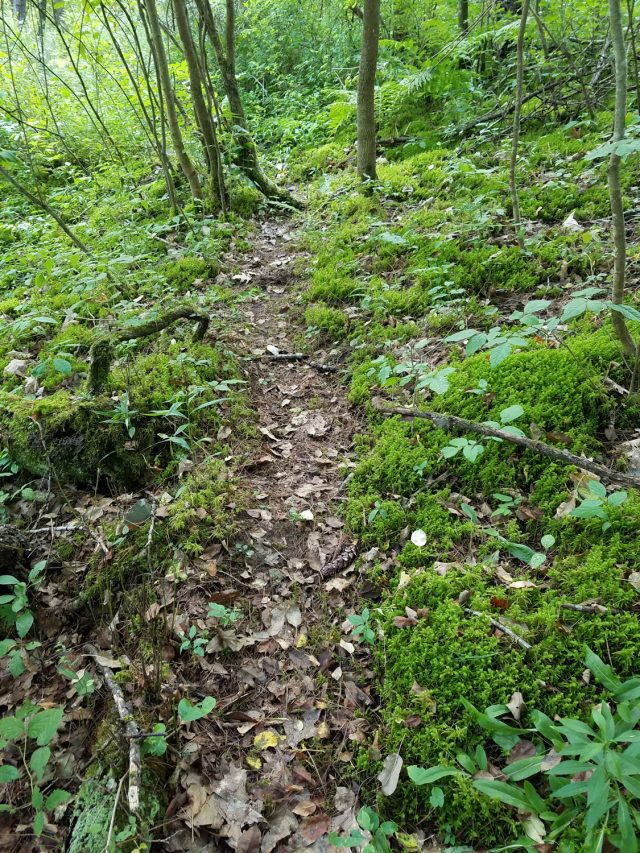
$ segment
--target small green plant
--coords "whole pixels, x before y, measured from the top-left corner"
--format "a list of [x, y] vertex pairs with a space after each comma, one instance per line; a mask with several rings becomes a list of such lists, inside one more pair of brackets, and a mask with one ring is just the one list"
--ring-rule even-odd
[[369, 608], [364, 608], [361, 614], [352, 614], [348, 616], [348, 621], [355, 627], [351, 635], [371, 645], [375, 644], [375, 632], [371, 624], [371, 614]]
[[517, 508], [522, 502], [523, 498], [521, 496], [513, 497], [513, 496], [501, 493], [493, 493], [492, 497], [498, 502], [498, 506], [491, 512], [491, 517], [507, 517], [512, 515]]
[[[484, 451], [486, 445], [481, 441], [464, 437], [455, 437], [441, 449], [441, 455], [445, 458], [451, 458], [460, 453], [470, 462], [475, 463]], [[512, 422], [525, 414], [522, 406], [516, 404], [505, 409], [500, 412], [500, 422], [492, 421], [486, 421], [482, 424], [519, 436], [525, 435], [519, 428], [513, 426]], [[502, 442], [501, 438], [489, 436], [484, 440], [489, 441]]]
[[628, 493], [622, 489], [608, 495], [605, 487], [600, 481], [590, 480], [586, 486], [577, 490], [582, 499], [580, 504], [575, 507], [570, 511], [569, 516], [574, 518], [589, 519], [597, 518], [603, 520], [602, 528], [603, 532], [611, 527], [608, 510], [622, 506], [628, 498]]
[[[638, 851], [637, 835], [640, 824], [640, 728], [640, 676], [622, 682], [599, 656], [587, 648], [584, 662], [593, 676], [605, 689], [609, 697], [591, 710], [591, 723], [568, 718], [555, 721], [537, 710], [531, 713], [533, 728], [518, 728], [499, 719], [510, 710], [505, 705], [493, 705], [481, 713], [463, 698], [463, 705], [476, 724], [488, 733], [498, 747], [509, 754], [522, 743], [522, 735], [528, 734], [528, 756], [505, 762], [503, 767], [493, 769], [488, 765], [484, 748], [478, 747], [473, 756], [462, 752], [456, 756], [457, 766], [408, 767], [409, 778], [417, 785], [429, 785], [451, 776], [463, 776], [472, 780], [473, 787], [481, 793], [517, 809], [525, 833], [507, 849], [539, 850], [541, 845], [561, 841], [566, 830], [579, 831], [585, 843], [584, 849], [600, 853], [606, 844], [625, 853]], [[538, 778], [536, 785], [527, 780]]]
[[141, 750], [141, 755], [150, 755], [156, 757], [161, 757], [165, 755], [168, 748], [168, 744], [166, 736], [166, 727], [164, 723], [156, 723], [147, 737], [143, 740]]
[[138, 413], [136, 409], [131, 409], [128, 392], [124, 392], [116, 402], [115, 407], [109, 411], [102, 411], [96, 412], [100, 415], [106, 416], [102, 423], [119, 425], [123, 426], [129, 438], [132, 439], [135, 435], [136, 429], [132, 422], [132, 417]]
[[382, 520], [385, 520], [388, 516], [387, 510], [385, 508], [381, 500], [376, 500], [373, 507], [369, 512], [367, 516], [367, 523], [370, 524], [378, 517]]
[[62, 676], [68, 680], [78, 696], [83, 697], [92, 694], [95, 690], [95, 681], [87, 670], [74, 668], [73, 662], [65, 655], [63, 655], [58, 666], [58, 671]]
[[194, 655], [198, 657], [204, 657], [205, 653], [205, 648], [210, 639], [206, 632], [200, 632], [196, 625], [191, 625], [187, 633], [180, 631], [177, 632], [181, 640], [180, 650], [180, 654], [186, 651], [190, 651]]
[[44, 779], [45, 771], [52, 755], [49, 745], [54, 738], [61, 724], [63, 716], [63, 708], [53, 708], [45, 709], [28, 701], [20, 706], [14, 715], [0, 719], [0, 749], [5, 749], [11, 742], [16, 745], [21, 765], [6, 764], [0, 765], [0, 783], [7, 783], [21, 779], [24, 771], [30, 786], [31, 794], [30, 806], [16, 807], [0, 803], [0, 811], [14, 813], [30, 807], [33, 811], [33, 832], [37, 837], [42, 834], [47, 816], [57, 807], [67, 802], [71, 795], [67, 791], [57, 788], [49, 792], [46, 796], [40, 786]]
[[[391, 820], [382, 822], [377, 812], [371, 807], [363, 806], [359, 811], [356, 817], [358, 827], [351, 829], [348, 836], [340, 836], [335, 832], [329, 833], [328, 842], [336, 848], [351, 848], [362, 847], [362, 853], [391, 853], [390, 839], [398, 832], [397, 824]], [[362, 830], [368, 834], [369, 841], [366, 837]]]
[[31, 641], [24, 643], [20, 643], [10, 637], [0, 641], [0, 659], [7, 656], [9, 660], [8, 671], [13, 678], [17, 678], [25, 672], [26, 664], [29, 659], [29, 653], [43, 645], [38, 641]]
[[230, 608], [218, 603], [210, 602], [208, 606], [208, 617], [217, 620], [219, 625], [224, 628], [230, 627], [242, 619], [243, 615], [242, 611], [236, 608]]
[[34, 617], [29, 605], [28, 590], [41, 584], [48, 561], [44, 560], [35, 564], [28, 574], [28, 582], [21, 581], [11, 575], [0, 575], [0, 586], [10, 587], [12, 591], [0, 596], [0, 619], [15, 629], [20, 639], [25, 637], [33, 625]]
[[178, 715], [182, 723], [192, 722], [201, 718], [209, 714], [216, 707], [216, 701], [214, 697], [210, 696], [205, 696], [201, 702], [194, 705], [186, 698], [181, 699], [178, 705]]

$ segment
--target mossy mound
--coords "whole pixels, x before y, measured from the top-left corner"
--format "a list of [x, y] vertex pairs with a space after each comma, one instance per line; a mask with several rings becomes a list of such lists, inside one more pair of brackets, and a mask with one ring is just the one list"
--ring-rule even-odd
[[[586, 684], [582, 678], [585, 644], [608, 658], [622, 678], [635, 674], [637, 648], [640, 641], [640, 626], [634, 613], [564, 616], [559, 604], [596, 598], [615, 608], [628, 610], [638, 596], [626, 581], [625, 550], [596, 545], [584, 557], [558, 560], [543, 579], [535, 578], [530, 589], [505, 589], [488, 566], [449, 567], [444, 578], [430, 567], [411, 570], [411, 553], [400, 564], [415, 574], [409, 584], [394, 594], [385, 607], [385, 648], [378, 658], [386, 747], [389, 752], [401, 750], [405, 763], [426, 766], [454, 763], [458, 750], [472, 752], [478, 743], [486, 744], [486, 734], [478, 729], [459, 702], [464, 697], [481, 709], [497, 703], [507, 703], [516, 690], [522, 693], [528, 710], [520, 721], [525, 728], [529, 724], [528, 711], [538, 709], [551, 716], [588, 717], [592, 705], [602, 698], [598, 684]], [[445, 804], [441, 810], [432, 808], [424, 791], [404, 781], [390, 806], [390, 813], [412, 825], [417, 815], [435, 822], [440, 829], [450, 825], [459, 841], [489, 845], [510, 842], [518, 833], [516, 816], [477, 794], [467, 780], [443, 780]], [[525, 637], [534, 646], [528, 654], [505, 637], [498, 637], [486, 619], [467, 614], [457, 600], [463, 592], [471, 592], [465, 607], [501, 620]], [[397, 629], [392, 617], [404, 614], [406, 606], [430, 611], [414, 628]], [[428, 531], [438, 542], [438, 528]], [[408, 545], [407, 552], [418, 550]]]

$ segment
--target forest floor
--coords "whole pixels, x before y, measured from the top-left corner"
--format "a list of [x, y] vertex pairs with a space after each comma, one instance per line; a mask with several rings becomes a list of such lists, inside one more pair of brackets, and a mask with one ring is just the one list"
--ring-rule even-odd
[[[259, 442], [242, 465], [241, 490], [247, 493], [248, 508], [242, 512], [240, 537], [229, 548], [231, 555], [216, 556], [220, 568], [208, 599], [238, 605], [249, 617], [220, 640], [238, 654], [202, 665], [209, 674], [199, 688], [219, 698], [215, 717], [195, 723], [189, 754], [197, 761], [194, 769], [184, 760], [180, 813], [186, 827], [166, 841], [166, 850], [191, 850], [192, 831], [229, 839], [236, 851], [325, 849], [328, 830], [349, 830], [354, 823], [355, 793], [344, 787], [336, 789], [336, 771], [351, 759], [353, 741], [363, 742], [368, 724], [355, 713], [373, 702], [369, 694], [372, 678], [355, 645], [342, 635], [338, 614], [358, 594], [340, 513], [356, 422], [335, 367], [325, 368], [333, 356], [323, 349], [300, 361], [277, 357], [298, 352], [302, 330], [293, 297], [297, 275], [306, 263], [289, 220], [265, 220], [252, 239], [249, 253], [223, 258], [223, 269], [234, 270], [235, 288], [255, 294], [217, 319], [224, 330], [217, 341], [240, 357], [250, 390], [250, 403], [258, 418]], [[181, 591], [181, 612], [196, 619], [202, 608], [204, 589], [187, 584]], [[347, 552], [347, 558], [331, 570], [331, 561]], [[196, 849], [218, 849], [216, 845], [204, 848], [202, 836]]]

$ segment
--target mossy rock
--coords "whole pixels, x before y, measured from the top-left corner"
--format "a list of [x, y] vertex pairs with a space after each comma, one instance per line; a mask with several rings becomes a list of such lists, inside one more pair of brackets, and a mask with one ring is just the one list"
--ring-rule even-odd
[[104, 410], [114, 407], [109, 397], [90, 401], [73, 399], [68, 392], [62, 390], [40, 400], [23, 399], [8, 393], [0, 393], [0, 433], [12, 457], [24, 471], [35, 476], [47, 476], [52, 469], [60, 483], [94, 484], [100, 475], [122, 486], [130, 488], [145, 482], [149, 474], [147, 455], [155, 440], [155, 429], [152, 423], [141, 420], [136, 431], [135, 442], [129, 439], [122, 424], [105, 424]]

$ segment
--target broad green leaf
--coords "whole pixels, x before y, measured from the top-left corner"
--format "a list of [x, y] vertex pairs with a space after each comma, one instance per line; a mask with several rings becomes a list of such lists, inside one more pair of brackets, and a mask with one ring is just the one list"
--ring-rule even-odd
[[44, 797], [41, 790], [38, 786], [33, 786], [31, 794], [31, 804], [33, 808], [39, 811], [43, 809], [44, 805]]
[[38, 746], [46, 746], [54, 737], [62, 721], [63, 713], [63, 708], [53, 708], [40, 711], [29, 720], [27, 730], [29, 737], [35, 739]]
[[500, 419], [503, 424], [507, 424], [515, 420], [520, 417], [524, 414], [524, 408], [520, 405], [516, 404], [509, 407], [505, 409], [500, 412]]
[[20, 638], [24, 638], [29, 631], [33, 624], [34, 620], [33, 614], [29, 611], [25, 611], [17, 617], [15, 625], [17, 634]]
[[37, 780], [41, 780], [43, 775], [44, 770], [51, 756], [51, 750], [45, 746], [36, 749], [31, 756], [29, 764], [32, 771]]
[[612, 310], [633, 321], [640, 321], [640, 311], [633, 307], [625, 304], [611, 304], [611, 308]]
[[196, 705], [192, 705], [187, 698], [183, 698], [178, 705], [178, 713], [182, 722], [189, 722], [197, 720], [205, 716], [212, 711], [216, 704], [215, 698], [207, 695], [201, 702]]
[[36, 813], [34, 817], [33, 824], [33, 829], [35, 837], [39, 837], [42, 833], [44, 829], [45, 815], [42, 811]]
[[497, 366], [501, 363], [511, 354], [512, 348], [511, 343], [503, 343], [491, 350], [490, 355], [490, 365], [492, 368]]
[[526, 811], [532, 811], [531, 805], [524, 791], [519, 787], [503, 782], [496, 780], [478, 779], [473, 781], [473, 785], [476, 789], [485, 794], [504, 803]]
[[622, 683], [609, 665], [605, 664], [597, 654], [587, 647], [585, 655], [585, 664], [599, 683], [613, 693], [621, 687]]
[[445, 777], [456, 775], [460, 774], [460, 770], [454, 767], [446, 766], [436, 766], [429, 768], [422, 768], [416, 765], [412, 765], [407, 768], [408, 776], [417, 785], [431, 784]]
[[431, 806], [434, 808], [441, 808], [444, 804], [445, 799], [443, 790], [439, 787], [436, 786], [432, 788], [429, 801]]
[[8, 740], [15, 740], [22, 737], [24, 733], [24, 725], [22, 721], [13, 716], [10, 716], [0, 719], [0, 738]]
[[20, 778], [20, 774], [19, 770], [15, 767], [11, 765], [0, 765], [0, 783], [5, 783], [9, 782], [14, 781]]
[[378, 829], [379, 823], [379, 818], [376, 812], [371, 808], [367, 806], [363, 806], [359, 811], [357, 815], [357, 822], [362, 828], [373, 833]]
[[47, 811], [51, 811], [68, 801], [71, 796], [70, 792], [58, 788], [53, 790], [48, 796], [45, 803], [45, 807]]

